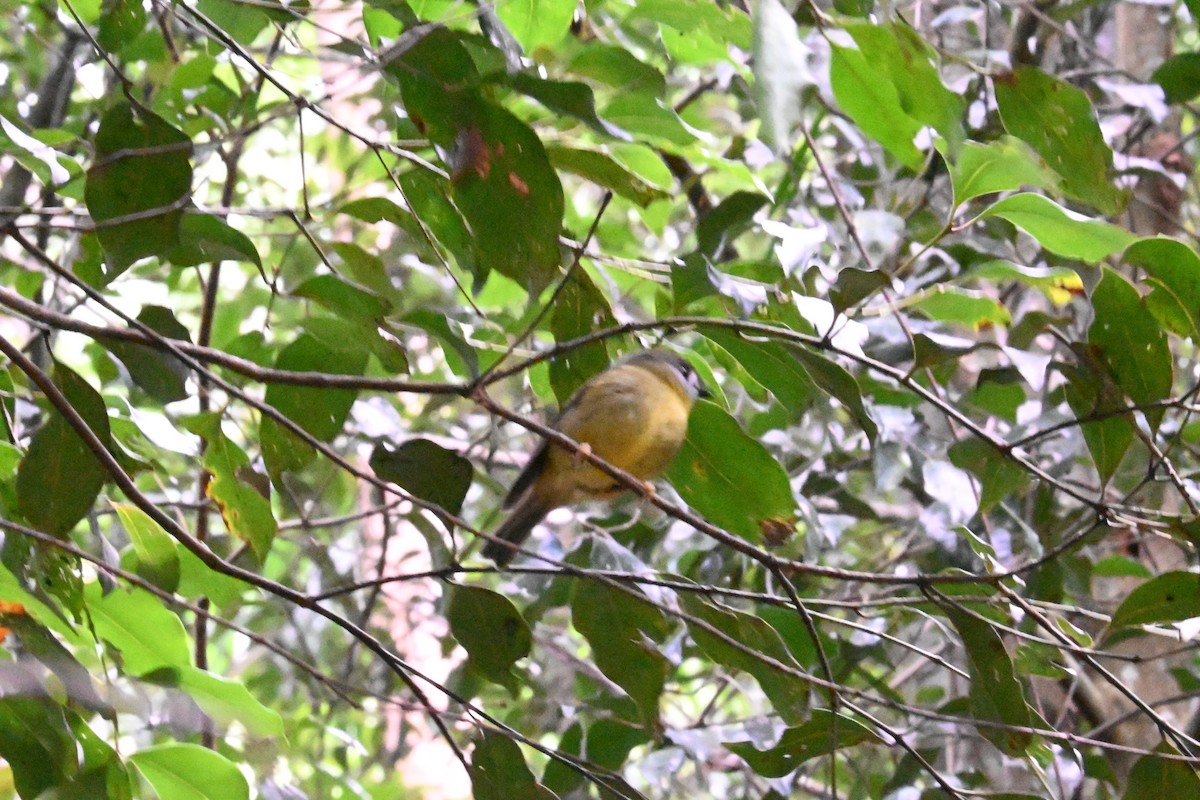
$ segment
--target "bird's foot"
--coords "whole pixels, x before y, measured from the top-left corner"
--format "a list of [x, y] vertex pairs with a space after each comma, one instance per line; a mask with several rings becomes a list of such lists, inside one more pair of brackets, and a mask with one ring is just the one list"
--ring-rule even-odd
[[593, 453], [591, 446], [585, 442], [581, 442], [576, 450], [573, 454], [574, 459], [579, 463], [586, 462]]

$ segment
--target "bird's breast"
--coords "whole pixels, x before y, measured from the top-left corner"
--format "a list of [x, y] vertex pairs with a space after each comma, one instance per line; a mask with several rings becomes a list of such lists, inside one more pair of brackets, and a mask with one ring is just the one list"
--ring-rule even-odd
[[[685, 439], [691, 400], [653, 374], [631, 365], [604, 374], [583, 389], [578, 403], [563, 416], [559, 425], [561, 431], [591, 448], [592, 452], [617, 467], [643, 479], [655, 478], [673, 459]], [[554, 448], [549, 458], [553, 462], [549, 471], [558, 487], [558, 493], [571, 496], [570, 502], [613, 496], [623, 490], [612, 478], [587, 462], [560, 448]]]

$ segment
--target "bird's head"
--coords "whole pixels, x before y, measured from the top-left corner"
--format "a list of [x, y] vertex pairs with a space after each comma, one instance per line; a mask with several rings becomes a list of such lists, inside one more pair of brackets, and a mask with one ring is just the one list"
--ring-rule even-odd
[[638, 366], [653, 373], [675, 387], [683, 394], [693, 401], [698, 397], [710, 397], [709, 393], [691, 364], [681, 356], [671, 351], [656, 348], [639, 351], [626, 357], [622, 363]]

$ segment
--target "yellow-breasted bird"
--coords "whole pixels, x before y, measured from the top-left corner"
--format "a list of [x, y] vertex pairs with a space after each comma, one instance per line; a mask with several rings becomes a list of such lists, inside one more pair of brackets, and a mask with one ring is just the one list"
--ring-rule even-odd
[[[674, 458], [686, 437], [689, 413], [696, 398], [706, 394], [694, 369], [679, 355], [659, 348], [633, 353], [583, 384], [566, 404], [553, 427], [614, 466], [646, 481], [658, 475]], [[520, 546], [539, 522], [554, 508], [586, 501], [612, 499], [626, 489], [613, 478], [568, 449], [543, 441], [510, 489], [503, 506], [511, 510], [492, 536]], [[499, 542], [489, 541], [481, 553], [502, 566], [513, 558], [515, 551]]]

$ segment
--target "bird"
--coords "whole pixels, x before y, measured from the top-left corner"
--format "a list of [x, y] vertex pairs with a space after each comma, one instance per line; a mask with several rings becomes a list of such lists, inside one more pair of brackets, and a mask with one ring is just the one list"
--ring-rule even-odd
[[[686, 437], [689, 415], [697, 397], [709, 396], [693, 367], [677, 353], [653, 347], [632, 353], [585, 382], [569, 400], [551, 427], [580, 443], [582, 449], [646, 482], [654, 478], [674, 460]], [[543, 440], [513, 484], [504, 501], [508, 514], [492, 534], [481, 553], [502, 567], [512, 559], [516, 551], [502, 542], [520, 546], [544, 517], [556, 508], [592, 500], [612, 500], [627, 488], [574, 451]]]

